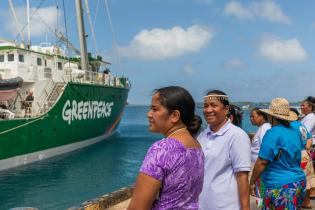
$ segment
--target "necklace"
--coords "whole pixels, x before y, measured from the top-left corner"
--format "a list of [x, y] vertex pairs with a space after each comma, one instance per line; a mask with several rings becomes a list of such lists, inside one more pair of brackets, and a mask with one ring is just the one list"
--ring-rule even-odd
[[167, 134], [167, 138], [179, 132], [180, 131], [185, 130], [188, 128], [186, 126], [178, 129], [177, 129], [169, 134], [168, 136]]

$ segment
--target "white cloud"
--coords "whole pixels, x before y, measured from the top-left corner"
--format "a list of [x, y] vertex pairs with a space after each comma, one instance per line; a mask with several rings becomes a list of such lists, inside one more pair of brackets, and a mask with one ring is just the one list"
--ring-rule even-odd
[[240, 68], [244, 68], [246, 66], [244, 62], [238, 58], [232, 58], [234, 59], [227, 60], [223, 63], [223, 67], [226, 68], [235, 68], [233, 69]]
[[150, 30], [143, 30], [138, 34], [132, 40], [127, 47], [119, 47], [118, 52], [121, 56], [126, 57], [133, 57], [141, 59], [155, 60], [159, 60], [173, 58], [178, 57], [184, 54], [191, 53], [195, 53], [199, 51], [203, 48], [213, 39], [214, 35], [214, 31], [207, 27], [202, 26], [198, 25], [194, 25], [186, 29], [177, 26], [170, 29], [162, 29], [158, 28]]
[[269, 37], [262, 40], [259, 46], [259, 51], [260, 55], [269, 60], [280, 62], [299, 62], [304, 60], [308, 57], [306, 52], [301, 45], [298, 39], [295, 38], [287, 40], [281, 40], [280, 38], [276, 37]]
[[224, 9], [224, 14], [228, 16], [235, 16], [240, 19], [252, 19], [254, 18], [254, 14], [247, 8], [244, 8], [241, 3], [234, 1], [227, 3]]
[[185, 73], [189, 75], [196, 75], [197, 74], [197, 70], [192, 67], [192, 65], [188, 64], [184, 66], [183, 71]]
[[266, 20], [273, 22], [277, 22], [287, 24], [291, 23], [290, 22], [290, 18], [286, 15], [283, 12], [280, 6], [274, 2], [268, 0], [266, 1], [253, 2], [248, 5], [249, 6], [244, 6], [240, 3], [236, 1], [232, 1], [226, 4], [223, 13], [228, 16], [234, 16], [240, 19], [254, 20], [254, 19], [258, 18]]
[[[50, 28], [54, 30], [56, 28], [57, 24], [57, 14], [56, 7], [50, 6], [51, 7], [47, 7], [39, 8], [36, 12], [31, 18], [30, 28], [31, 34], [31, 36], [40, 36], [44, 34], [48, 31], [49, 31], [46, 25], [47, 24]], [[18, 34], [16, 24], [14, 20], [13, 16], [10, 10], [5, 10], [7, 11], [1, 11], [2, 17], [2, 18], [6, 19], [3, 23], [6, 30], [12, 34]], [[15, 10], [18, 22], [18, 25], [23, 34], [24, 34], [25, 37], [27, 33], [27, 18], [26, 7], [16, 7]], [[37, 8], [30, 8], [30, 14], [32, 15], [36, 9]]]

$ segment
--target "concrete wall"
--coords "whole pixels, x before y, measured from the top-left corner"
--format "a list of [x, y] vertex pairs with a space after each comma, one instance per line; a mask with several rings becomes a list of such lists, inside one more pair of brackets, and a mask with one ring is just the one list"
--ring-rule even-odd
[[131, 198], [133, 190], [133, 188], [131, 187], [125, 187], [113, 192], [91, 200], [86, 201], [80, 205], [78, 206], [69, 208], [68, 210], [103, 210], [111, 207], [128, 199]]

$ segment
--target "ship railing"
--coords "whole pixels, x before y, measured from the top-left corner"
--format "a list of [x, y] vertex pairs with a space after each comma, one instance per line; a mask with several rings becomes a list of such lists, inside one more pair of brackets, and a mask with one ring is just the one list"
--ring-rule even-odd
[[41, 113], [45, 112], [47, 105], [46, 106], [47, 100], [47, 99], [50, 93], [53, 89], [55, 85], [54, 81], [50, 78], [47, 78], [47, 82], [42, 91], [42, 92], [38, 98], [36, 99], [35, 100], [37, 104], [38, 112], [36, 113]]
[[[55, 103], [56, 100], [51, 100], [51, 98], [53, 94], [57, 94], [57, 98], [60, 96], [61, 92], [57, 86], [58, 84], [62, 84], [60, 83], [55, 83], [51, 78], [43, 90], [42, 94], [41, 95], [37, 101], [36, 99], [37, 105], [37, 110], [36, 114], [41, 114], [47, 112], [51, 106]], [[64, 85], [61, 86], [64, 87]], [[63, 84], [65, 83], [61, 83]]]
[[110, 74], [103, 73], [90, 71], [83, 71], [79, 73], [73, 73], [68, 71], [63, 75], [62, 80], [66, 82], [69, 81], [80, 83], [99, 84], [112, 87], [130, 88], [130, 84], [128, 79], [125, 77], [117, 77]]
[[20, 99], [22, 100], [16, 100], [14, 106], [15, 108], [13, 113], [12, 110], [6, 109], [1, 109], [0, 107], [0, 119], [6, 119], [23, 118], [27, 117], [30, 118], [36, 116], [37, 116], [34, 106], [31, 105], [35, 104], [31, 101], [27, 101]]
[[9, 110], [7, 109], [0, 108], [0, 119], [13, 119], [15, 116], [15, 114]]

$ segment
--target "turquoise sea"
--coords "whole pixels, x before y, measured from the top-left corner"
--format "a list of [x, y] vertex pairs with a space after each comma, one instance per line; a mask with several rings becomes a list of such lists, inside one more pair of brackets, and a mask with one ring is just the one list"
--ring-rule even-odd
[[[53, 158], [28, 165], [0, 172], [0, 209], [3, 210], [12, 208], [25, 206], [36, 207], [42, 210], [65, 209], [73, 206], [77, 206], [87, 200], [95, 198], [123, 187], [133, 185], [143, 158], [148, 148], [153, 142], [161, 137], [160, 135], [151, 133], [147, 130], [147, 124], [146, 113], [148, 110], [148, 106], [127, 106], [124, 116], [116, 134], [107, 140], [83, 149]], [[257, 129], [249, 124], [249, 113], [246, 109], [244, 112], [243, 127], [247, 132], [252, 132]], [[196, 112], [202, 117], [202, 111], [199, 107]]]

